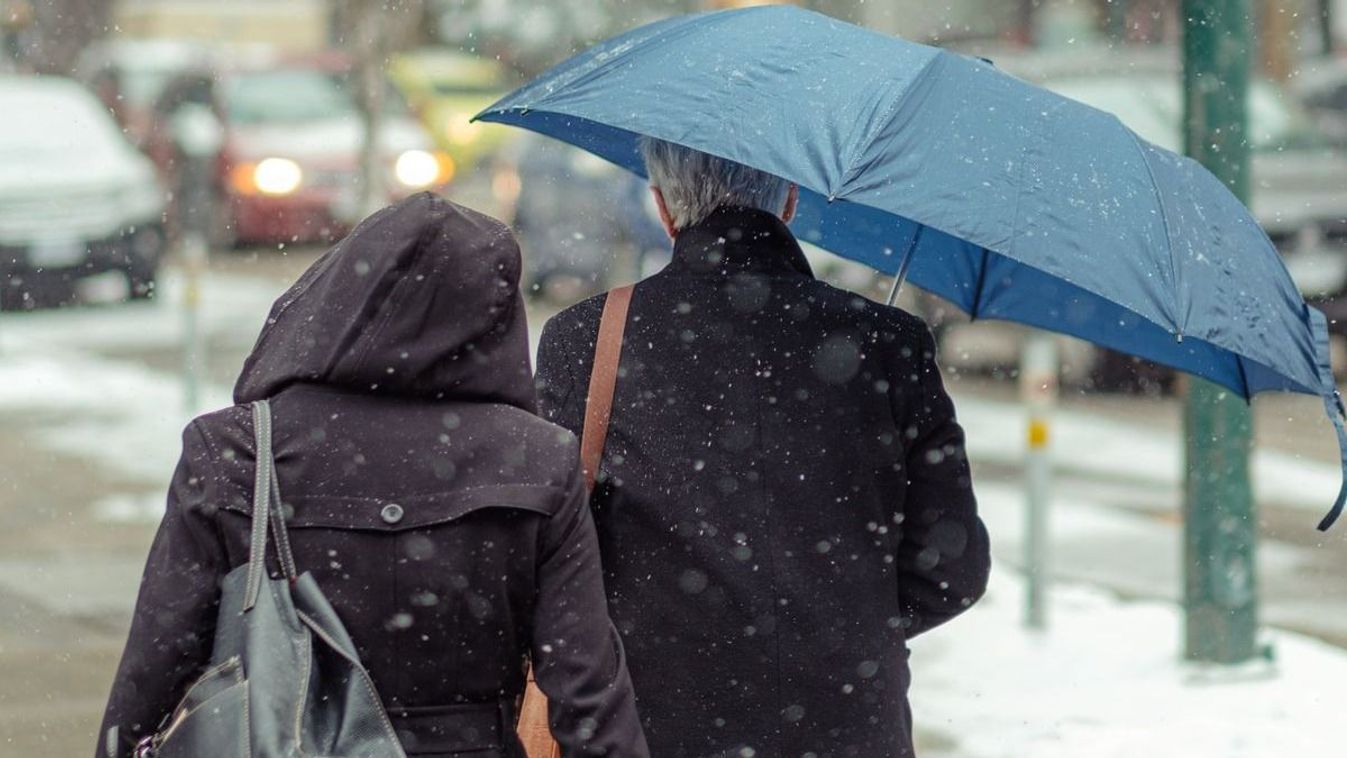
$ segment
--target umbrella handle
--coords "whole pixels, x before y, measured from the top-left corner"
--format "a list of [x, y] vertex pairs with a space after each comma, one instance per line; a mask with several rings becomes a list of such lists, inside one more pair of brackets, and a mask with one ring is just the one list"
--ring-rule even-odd
[[1338, 438], [1343, 469], [1344, 480], [1338, 496], [1329, 512], [1321, 521], [1317, 527], [1319, 531], [1327, 531], [1342, 513], [1347, 503], [1347, 410], [1344, 406], [1340, 393], [1335, 388], [1331, 394], [1324, 394], [1325, 409], [1332, 423]]

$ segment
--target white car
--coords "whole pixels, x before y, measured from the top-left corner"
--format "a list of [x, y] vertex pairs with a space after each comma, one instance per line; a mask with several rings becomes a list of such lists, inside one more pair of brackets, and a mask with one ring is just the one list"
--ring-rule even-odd
[[72, 80], [56, 77], [0, 76], [0, 177], [0, 309], [15, 310], [68, 302], [94, 281], [110, 282], [131, 299], [152, 297], [164, 242], [162, 219], [164, 200], [152, 163], [128, 143], [111, 116], [92, 94]]

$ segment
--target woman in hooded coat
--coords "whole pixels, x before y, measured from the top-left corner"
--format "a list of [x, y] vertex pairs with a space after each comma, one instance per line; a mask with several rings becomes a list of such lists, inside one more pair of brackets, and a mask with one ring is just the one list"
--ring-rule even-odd
[[536, 418], [517, 243], [500, 222], [423, 193], [375, 214], [322, 257], [276, 302], [235, 387], [234, 406], [197, 418], [187, 427], [163, 522], [151, 548], [129, 636], [99, 734], [117, 726], [123, 751], [154, 731], [209, 661], [223, 576], [248, 560], [254, 454], [251, 401], [269, 398], [274, 414], [274, 453], [296, 564], [312, 573], [345, 624], [409, 756], [522, 757], [513, 726], [529, 657], [550, 703], [550, 726], [565, 755], [647, 756], [621, 645], [607, 614], [598, 551], [573, 435]]

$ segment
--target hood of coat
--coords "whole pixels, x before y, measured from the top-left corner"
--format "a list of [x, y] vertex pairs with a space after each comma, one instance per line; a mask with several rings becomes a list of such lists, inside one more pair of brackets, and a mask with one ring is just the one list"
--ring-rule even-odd
[[502, 403], [534, 412], [535, 398], [530, 367], [526, 317], [519, 282], [521, 264], [519, 248], [509, 229], [499, 221], [423, 192], [375, 213], [314, 263], [274, 305], [234, 389], [234, 400], [241, 404], [268, 397], [293, 384], [316, 384], [366, 394]]

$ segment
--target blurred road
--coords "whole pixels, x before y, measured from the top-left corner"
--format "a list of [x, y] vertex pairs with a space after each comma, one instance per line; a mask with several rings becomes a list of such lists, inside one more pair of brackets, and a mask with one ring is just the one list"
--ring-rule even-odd
[[[181, 277], [170, 269], [158, 302], [0, 316], [0, 524], [0, 685], [0, 756], [88, 754], [124, 636], [146, 552], [162, 507], [163, 491], [177, 457], [180, 431], [187, 419], [180, 376]], [[1059, 426], [1055, 571], [1061, 577], [1101, 585], [1127, 597], [1174, 598], [1179, 588], [1177, 449], [1178, 405], [1174, 400], [1074, 395], [1064, 399]], [[1264, 540], [1261, 570], [1268, 620], [1347, 646], [1347, 562], [1342, 531], [1323, 537], [1311, 528], [1335, 490], [1333, 441], [1313, 400], [1270, 398], [1257, 402], [1259, 441], [1274, 457], [1259, 460]], [[273, 300], [320, 251], [312, 248], [217, 253], [203, 284], [202, 324], [208, 346], [203, 405], [213, 408], [228, 404], [229, 387]], [[984, 512], [994, 534], [997, 556], [1006, 566], [1019, 563], [1018, 446], [1022, 430], [1012, 388], [977, 376], [950, 375], [969, 432]], [[926, 755], [952, 751], [949, 735], [922, 733]], [[530, 313], [534, 336], [551, 309], [541, 306]]]

